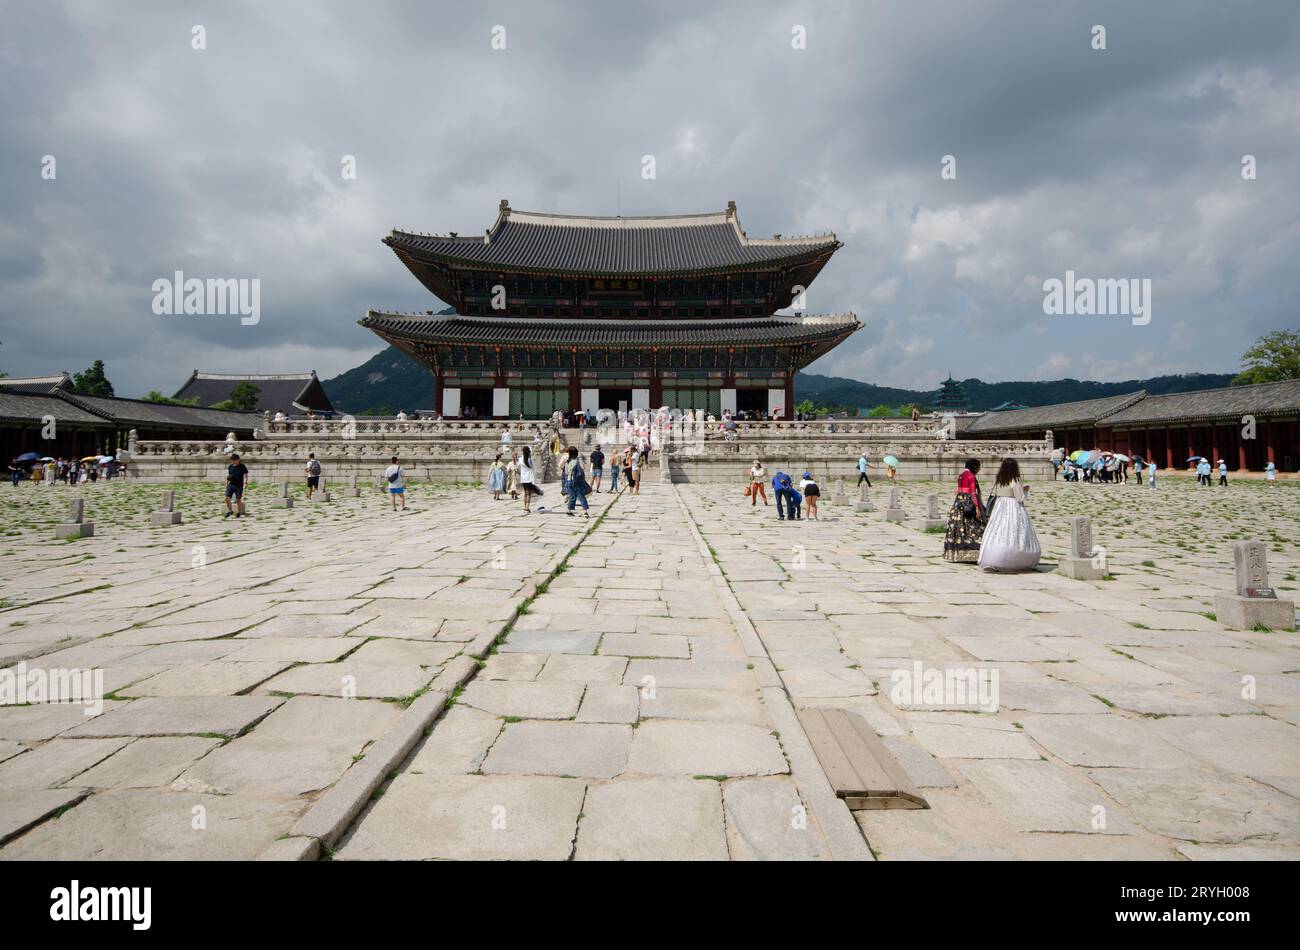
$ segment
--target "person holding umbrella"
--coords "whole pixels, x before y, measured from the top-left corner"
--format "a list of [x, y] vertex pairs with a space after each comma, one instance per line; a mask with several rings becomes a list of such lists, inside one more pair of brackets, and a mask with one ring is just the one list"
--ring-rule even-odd
[[899, 463], [898, 459], [892, 455], [886, 455], [882, 460], [887, 469], [887, 476], [892, 486], [896, 484], [897, 470]]
[[1211, 483], [1211, 466], [1207, 458], [1200, 457], [1197, 464], [1198, 482], [1206, 487], [1210, 487]]

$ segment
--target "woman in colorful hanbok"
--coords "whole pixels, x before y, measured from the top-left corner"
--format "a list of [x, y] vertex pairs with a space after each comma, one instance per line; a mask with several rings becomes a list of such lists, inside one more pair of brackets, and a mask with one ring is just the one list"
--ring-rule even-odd
[[965, 563], [977, 563], [983, 529], [984, 509], [977, 478], [981, 462], [977, 459], [969, 459], [959, 477], [954, 502], [950, 511], [944, 545], [943, 558], [947, 561]]
[[996, 477], [994, 491], [988, 502], [988, 514], [978, 558], [979, 567], [987, 571], [1011, 572], [1032, 570], [1037, 566], [1041, 557], [1041, 547], [1024, 504], [1026, 490], [1022, 486], [1018, 464], [1013, 458], [1005, 458]]

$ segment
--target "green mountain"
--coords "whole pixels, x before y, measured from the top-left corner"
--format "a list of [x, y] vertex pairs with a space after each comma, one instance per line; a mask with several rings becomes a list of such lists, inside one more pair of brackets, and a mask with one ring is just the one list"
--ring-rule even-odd
[[[434, 383], [432, 373], [391, 345], [359, 366], [322, 383], [337, 411], [359, 415], [394, 415], [399, 410], [431, 410], [434, 404]], [[1115, 382], [1082, 381], [1073, 379], [987, 383], [974, 378], [959, 381], [972, 410], [986, 410], [1009, 402], [1031, 407], [1128, 393], [1143, 389], [1154, 394], [1202, 390], [1229, 386], [1233, 375], [1194, 373]], [[795, 376], [795, 402], [809, 399], [820, 405], [869, 409], [882, 404], [895, 407], [915, 403], [924, 408], [934, 407], [940, 387], [922, 391], [878, 386], [851, 379], [800, 373]]]
[[354, 415], [396, 415], [397, 411], [431, 410], [434, 406], [435, 387], [433, 374], [413, 359], [390, 345], [363, 364], [321, 383], [337, 411]]
[[[1196, 391], [1230, 386], [1233, 374], [1190, 373], [1116, 382], [1082, 381], [1070, 378], [1051, 381], [1016, 381], [989, 383], [973, 378], [960, 381], [961, 388], [973, 411], [986, 411], [1007, 402], [1026, 406], [1041, 406], [1129, 393], [1144, 389], [1153, 394]], [[898, 406], [914, 403], [924, 408], [934, 408], [940, 387], [922, 391], [882, 387], [850, 379], [797, 372], [795, 379], [795, 402], [809, 399], [820, 405], [869, 409], [882, 404]]]

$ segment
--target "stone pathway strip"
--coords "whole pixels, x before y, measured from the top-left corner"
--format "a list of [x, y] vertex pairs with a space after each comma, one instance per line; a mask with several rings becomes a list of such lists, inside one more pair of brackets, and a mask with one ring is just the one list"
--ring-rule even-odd
[[624, 496], [583, 541], [555, 579], [540, 593], [406, 765], [342, 840], [334, 857], [339, 860], [397, 857], [427, 859], [871, 859], [871, 855], [849, 812], [830, 790], [768, 658], [672, 485], [645, 483], [640, 496]]

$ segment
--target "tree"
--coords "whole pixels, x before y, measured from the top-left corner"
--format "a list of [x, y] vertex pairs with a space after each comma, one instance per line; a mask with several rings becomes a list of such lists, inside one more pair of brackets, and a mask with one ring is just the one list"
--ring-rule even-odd
[[114, 395], [114, 389], [111, 382], [106, 378], [104, 360], [96, 359], [88, 369], [83, 372], [74, 374], [73, 379], [73, 386], [76, 393], [88, 396], [105, 396], [110, 397]]
[[198, 397], [194, 397], [186, 400], [180, 400], [165, 396], [160, 392], [156, 390], [151, 390], [143, 397], [143, 401], [160, 404], [170, 405], [191, 406], [198, 406]]
[[220, 402], [213, 404], [210, 408], [239, 411], [256, 411], [261, 389], [248, 380], [237, 382], [232, 389], [228, 398]]
[[809, 399], [805, 399], [795, 406], [795, 411], [802, 414], [806, 418], [815, 416], [817, 408], [813, 401]]
[[1242, 356], [1244, 370], [1234, 378], [1232, 384], [1239, 385], [1300, 379], [1300, 332], [1289, 330], [1279, 330], [1261, 336]]
[[890, 417], [895, 414], [893, 408], [885, 404], [880, 404], [869, 411], [868, 416], [874, 418], [881, 418]]

